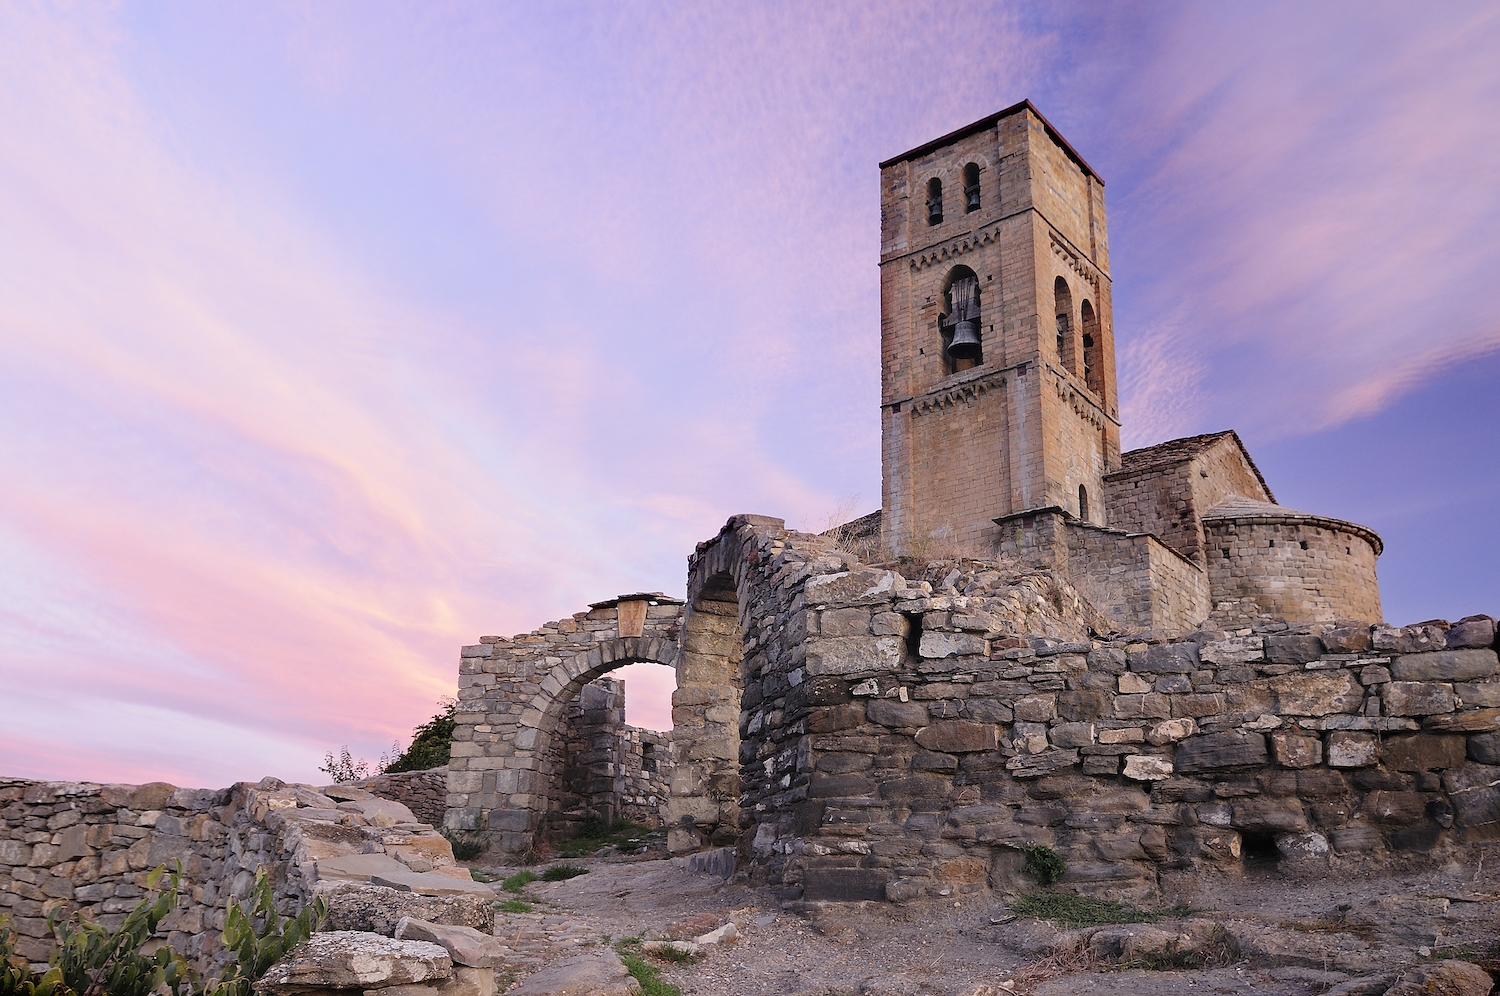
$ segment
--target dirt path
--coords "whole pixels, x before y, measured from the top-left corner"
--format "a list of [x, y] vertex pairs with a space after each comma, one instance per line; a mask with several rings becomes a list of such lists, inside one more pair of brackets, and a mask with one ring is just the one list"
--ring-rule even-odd
[[[596, 858], [577, 861], [591, 873], [557, 883], [534, 882], [524, 890], [534, 912], [498, 914], [495, 932], [515, 951], [518, 978], [568, 955], [630, 937], [692, 937], [733, 918], [742, 934], [736, 943], [708, 948], [695, 964], [663, 965], [663, 977], [695, 996], [996, 996], [1011, 992], [1053, 996], [1072, 994], [1262, 993], [1277, 996], [1309, 996], [1353, 979], [1394, 976], [1420, 959], [1491, 949], [1500, 939], [1500, 881], [1488, 873], [1476, 882], [1472, 868], [1340, 883], [1325, 876], [1294, 880], [1273, 872], [1196, 880], [1165, 900], [1194, 908], [1188, 916], [1151, 925], [1099, 928], [1116, 934], [1094, 936], [1094, 930], [1062, 931], [1050, 922], [1011, 916], [1002, 896], [922, 901], [908, 905], [858, 904], [804, 912], [786, 911], [767, 894], [686, 871], [669, 860]], [[1149, 937], [1148, 930], [1201, 937], [1217, 929], [1221, 967], [1149, 971], [1121, 966], [1143, 958], [1089, 955], [1088, 944], [1103, 948]], [[1053, 951], [1082, 944], [1083, 952], [1058, 958]]]

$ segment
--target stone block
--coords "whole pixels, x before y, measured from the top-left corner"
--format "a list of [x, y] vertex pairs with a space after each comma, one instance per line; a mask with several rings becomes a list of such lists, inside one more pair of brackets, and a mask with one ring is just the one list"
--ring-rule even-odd
[[1264, 639], [1260, 636], [1248, 636], [1236, 637], [1204, 644], [1200, 650], [1200, 660], [1222, 666], [1233, 666], [1264, 660]]
[[870, 635], [872, 622], [870, 610], [865, 608], [827, 609], [820, 614], [819, 631], [823, 637], [861, 637]]
[[1321, 763], [1322, 757], [1322, 744], [1321, 739], [1282, 732], [1272, 732], [1270, 738], [1273, 754], [1277, 764], [1283, 767], [1296, 769], [1312, 767]]
[[1360, 812], [1367, 818], [1378, 822], [1402, 826], [1413, 825], [1424, 821], [1428, 797], [1418, 792], [1376, 791], [1366, 795], [1360, 806]]
[[1014, 703], [1013, 708], [1017, 722], [1044, 723], [1056, 718], [1056, 700], [1054, 695], [1038, 695], [1021, 698]]
[[399, 919], [395, 932], [395, 939], [423, 941], [439, 945], [447, 951], [454, 965], [478, 968], [494, 968], [505, 964], [506, 949], [499, 939], [467, 926], [437, 924], [409, 916]]
[[946, 798], [952, 786], [951, 778], [934, 773], [918, 773], [909, 776], [886, 781], [879, 786], [880, 798], [888, 800], [934, 799]]
[[1140, 781], [1152, 781], [1170, 778], [1174, 772], [1173, 762], [1168, 758], [1151, 755], [1126, 755], [1123, 774], [1127, 778]]
[[1094, 723], [1078, 722], [1061, 723], [1053, 727], [1050, 732], [1050, 739], [1053, 745], [1064, 748], [1085, 747], [1093, 745], [1096, 740], [1096, 727]]
[[981, 724], [960, 720], [948, 720], [938, 722], [919, 730], [915, 738], [917, 743], [927, 750], [948, 753], [959, 753], [994, 750], [999, 744], [999, 728], [992, 724]]
[[1329, 653], [1340, 654], [1354, 654], [1368, 652], [1373, 646], [1370, 625], [1338, 627], [1323, 635], [1322, 640]]
[[808, 606], [823, 605], [849, 606], [886, 604], [892, 601], [899, 590], [906, 587], [904, 579], [892, 571], [873, 569], [861, 569], [857, 571], [819, 575], [809, 579], [803, 589], [804, 600]]
[[1365, 824], [1357, 824], [1333, 830], [1332, 838], [1333, 848], [1340, 853], [1362, 853], [1378, 849], [1383, 846], [1383, 839], [1377, 829]]
[[829, 774], [815, 771], [810, 778], [807, 791], [810, 798], [839, 798], [862, 797], [873, 794], [877, 785], [869, 776], [855, 773]]
[[967, 718], [975, 722], [996, 723], [1009, 723], [1014, 721], [1014, 712], [1011, 706], [988, 699], [979, 699], [969, 698], [964, 705], [964, 712]]
[[830, 733], [863, 725], [866, 718], [866, 706], [862, 703], [852, 702], [842, 705], [817, 707], [812, 709], [807, 716], [807, 730], [811, 733]]
[[1437, 735], [1424, 733], [1412, 736], [1395, 738], [1386, 741], [1384, 745], [1384, 763], [1395, 771], [1411, 772], [1439, 771], [1463, 766], [1466, 753], [1466, 738], [1460, 735]]
[[1469, 710], [1457, 713], [1430, 717], [1423, 723], [1428, 730], [1439, 732], [1453, 732], [1486, 733], [1500, 731], [1500, 708]]
[[1457, 960], [1445, 960], [1434, 963], [1414, 966], [1402, 974], [1395, 985], [1385, 990], [1385, 996], [1429, 996], [1436, 993], [1445, 996], [1488, 996], [1496, 982], [1487, 971], [1470, 962]]
[[1500, 822], [1500, 767], [1470, 763], [1459, 769], [1445, 772], [1442, 777], [1442, 785], [1454, 808], [1456, 826], [1472, 827]]
[[1453, 685], [1455, 693], [1465, 708], [1500, 708], [1500, 682], [1467, 682]]
[[1379, 756], [1379, 744], [1375, 737], [1370, 734], [1347, 731], [1336, 731], [1329, 734], [1325, 753], [1328, 765], [1337, 768], [1355, 768], [1368, 767], [1376, 764]]
[[1106, 692], [1095, 689], [1079, 689], [1059, 692], [1056, 697], [1056, 706], [1057, 714], [1061, 719], [1071, 722], [1090, 722], [1112, 716], [1112, 697]]
[[1245, 766], [1263, 766], [1268, 758], [1265, 735], [1240, 731], [1231, 731], [1192, 738], [1180, 744], [1176, 756], [1176, 769], [1182, 773], [1193, 773]]
[[1022, 755], [1008, 759], [1005, 766], [1015, 778], [1040, 778], [1079, 764], [1080, 752], [1074, 748], [1066, 750], [1048, 750], [1042, 753], [1033, 755]]
[[1494, 650], [1484, 649], [1459, 649], [1407, 655], [1396, 658], [1390, 666], [1392, 677], [1402, 681], [1434, 681], [1441, 682], [1486, 680], [1500, 673], [1500, 663]]
[[1468, 737], [1468, 758], [1481, 764], [1490, 765], [1500, 765], [1500, 734], [1481, 734]]
[[1273, 798], [1258, 797], [1236, 802], [1231, 807], [1231, 826], [1242, 831], [1288, 833], [1301, 832], [1307, 830], [1307, 822], [1301, 802], [1294, 797]]
[[1456, 705], [1452, 686], [1446, 683], [1394, 680], [1380, 687], [1385, 714], [1389, 716], [1427, 716], [1452, 712]]
[[1129, 727], [1125, 728], [1099, 728], [1097, 737], [1099, 744], [1123, 744], [1144, 742], [1145, 732], [1139, 727]]
[[809, 901], [828, 901], [837, 902], [860, 901], [878, 901], [886, 898], [886, 887], [893, 877], [889, 870], [874, 868], [822, 868], [812, 867], [803, 872], [803, 899]]
[[1446, 643], [1449, 648], [1490, 648], [1496, 644], [1496, 620], [1487, 616], [1472, 616], [1455, 623], [1446, 633]]
[[1371, 664], [1363, 667], [1360, 672], [1360, 682], [1366, 686], [1388, 682], [1392, 679], [1388, 666]]
[[408, 891], [427, 896], [436, 896], [470, 894], [493, 898], [494, 890], [488, 885], [470, 880], [463, 880], [443, 874], [404, 871], [400, 873], [379, 873], [371, 876], [370, 881], [372, 885], [382, 886], [400, 891]]
[[1198, 729], [1195, 720], [1191, 718], [1179, 718], [1161, 722], [1154, 725], [1144, 739], [1156, 746], [1162, 746], [1180, 741], [1197, 733]]
[[1192, 692], [1193, 686], [1192, 677], [1182, 674], [1164, 675], [1157, 679], [1154, 685], [1154, 690], [1164, 694], [1180, 694]]
[[933, 632], [927, 631], [922, 634], [919, 645], [919, 656], [929, 659], [939, 659], [957, 656], [987, 655], [988, 651], [986, 640], [982, 636], [966, 633]]
[[1364, 700], [1364, 689], [1351, 673], [1345, 671], [1333, 672], [1296, 672], [1271, 679], [1267, 686], [1277, 702], [1275, 712], [1281, 715], [1306, 716], [1320, 716], [1358, 712]]
[[1171, 718], [1171, 701], [1169, 697], [1155, 693], [1138, 695], [1118, 695], [1114, 701], [1114, 717], [1118, 719], [1160, 719]]
[[1315, 661], [1325, 652], [1322, 641], [1317, 636], [1291, 636], [1269, 636], [1265, 638], [1265, 656], [1268, 663], [1275, 664], [1302, 664]]
[[1154, 688], [1154, 682], [1143, 678], [1133, 672], [1126, 672], [1118, 676], [1118, 689], [1121, 694], [1142, 694], [1152, 692]]
[[1178, 644], [1152, 645], [1144, 654], [1129, 654], [1128, 663], [1130, 670], [1141, 673], [1160, 674], [1176, 673], [1191, 674], [1198, 669], [1200, 661], [1197, 643], [1176, 643]]
[[839, 638], [819, 638], [808, 641], [806, 653], [806, 670], [809, 677], [828, 675], [854, 675], [889, 672], [898, 669], [904, 653], [905, 641], [897, 637], [843, 637]]
[[927, 706], [920, 702], [903, 702], [893, 699], [876, 699], [868, 702], [865, 711], [870, 722], [883, 726], [895, 728], [912, 728], [926, 725], [929, 718]]
[[517, 988], [508, 991], [508, 996], [636, 996], [641, 990], [626, 968], [618, 955], [607, 948], [597, 953], [565, 959], [531, 975]]
[[1447, 624], [1434, 621], [1399, 628], [1378, 624], [1372, 631], [1373, 648], [1378, 651], [1389, 651], [1406, 654], [1442, 650], [1446, 645], [1446, 634]]

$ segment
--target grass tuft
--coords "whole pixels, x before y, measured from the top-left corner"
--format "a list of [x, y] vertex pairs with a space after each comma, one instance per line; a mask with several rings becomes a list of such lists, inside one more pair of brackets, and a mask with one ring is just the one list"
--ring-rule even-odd
[[1191, 908], [1185, 906], [1148, 910], [1109, 900], [1086, 897], [1063, 893], [1037, 892], [1022, 895], [1008, 905], [1009, 911], [1018, 916], [1052, 920], [1060, 926], [1070, 928], [1118, 924], [1155, 922], [1165, 918], [1180, 917], [1191, 913]]
[[664, 838], [666, 832], [661, 828], [654, 829], [633, 821], [618, 821], [611, 823], [596, 817], [591, 817], [583, 821], [580, 836], [556, 845], [559, 857], [574, 858], [587, 856], [607, 847], [614, 847], [620, 854], [635, 854], [645, 850], [650, 844]]
[[522, 900], [505, 900], [497, 903], [496, 907], [499, 911], [509, 913], [528, 913], [533, 911], [533, 904]]
[[649, 964], [644, 958], [637, 954], [623, 954], [622, 961], [630, 975], [640, 984], [642, 996], [681, 996], [680, 988], [660, 978], [660, 969]]
[[528, 870], [522, 871], [505, 878], [501, 883], [501, 887], [506, 891], [517, 894], [521, 893], [526, 885], [538, 879], [537, 874]]
[[588, 873], [588, 869], [581, 866], [563, 863], [551, 866], [544, 871], [540, 877], [543, 881], [552, 882], [568, 880]]

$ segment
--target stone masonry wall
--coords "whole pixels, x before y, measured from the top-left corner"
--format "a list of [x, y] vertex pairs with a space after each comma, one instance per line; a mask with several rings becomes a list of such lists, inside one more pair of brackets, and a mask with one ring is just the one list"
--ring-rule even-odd
[[424, 770], [382, 774], [354, 783], [378, 797], [392, 800], [407, 806], [422, 822], [435, 826], [442, 826], [446, 804], [448, 767], [444, 765]]
[[9, 915], [18, 938], [18, 954], [34, 962], [46, 959], [53, 945], [46, 921], [51, 904], [78, 910], [113, 930], [147, 893], [146, 876], [158, 866], [182, 864], [179, 906], [160, 927], [174, 948], [205, 970], [224, 961], [220, 938], [227, 899], [248, 897], [256, 871], [264, 870], [273, 882], [279, 908], [289, 914], [316, 893], [327, 894], [350, 878], [327, 861], [349, 855], [404, 871], [432, 873], [455, 867], [449, 843], [403, 807], [347, 785], [317, 789], [269, 779], [218, 790], [178, 788], [165, 783], [130, 785], [0, 779], [0, 915]]
[[[1069, 869], [1062, 884], [1082, 892], [1140, 898], [1172, 874], [1241, 866], [1247, 846], [1273, 845], [1285, 859], [1340, 866], [1364, 860], [1432, 859], [1500, 835], [1500, 673], [1492, 618], [1403, 628], [1362, 625], [1200, 631], [1109, 640], [1052, 636], [999, 638], [997, 620], [955, 632], [954, 594], [898, 584], [891, 605], [850, 604], [878, 573], [859, 570], [841, 579], [812, 579], [806, 589], [810, 660], [830, 619], [845, 631], [875, 625], [889, 611], [922, 628], [918, 651], [892, 666], [846, 664], [807, 683], [800, 710], [785, 717], [805, 730], [795, 780], [807, 779], [804, 799], [761, 818], [749, 847], [757, 877], [782, 887], [784, 899], [880, 899], [1018, 885], [1023, 846], [1047, 845], [1063, 854]], [[967, 571], [951, 581], [959, 591], [973, 580]]]
[[1208, 579], [1204, 572], [1152, 535], [1126, 534], [1118, 530], [1074, 522], [1066, 527], [1068, 543], [1067, 574], [1071, 582], [1123, 631], [1152, 629], [1177, 630], [1193, 628], [1207, 617], [1210, 605]]

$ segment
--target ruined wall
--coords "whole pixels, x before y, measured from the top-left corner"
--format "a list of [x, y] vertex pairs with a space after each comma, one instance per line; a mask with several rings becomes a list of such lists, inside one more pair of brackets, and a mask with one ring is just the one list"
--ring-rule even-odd
[[583, 820], [592, 817], [611, 821], [623, 819], [659, 827], [672, 769], [670, 734], [628, 727], [625, 723], [625, 682], [604, 677], [585, 686], [568, 706], [549, 747], [553, 773], [547, 793], [548, 805], [547, 832], [563, 840], [575, 836]]
[[446, 804], [448, 767], [446, 765], [424, 770], [394, 773], [384, 773], [352, 784], [378, 797], [398, 802], [410, 809], [420, 821], [433, 826], [442, 826]]
[[[260, 869], [269, 874], [282, 912], [290, 913], [316, 893], [332, 896], [340, 884], [361, 879], [329, 861], [354, 855], [365, 865], [361, 881], [369, 882], [371, 865], [412, 873], [442, 873], [456, 868], [448, 842], [400, 806], [348, 785], [317, 789], [269, 779], [218, 790], [186, 789], [163, 783], [130, 785], [0, 779], [0, 915], [9, 915], [18, 938], [18, 954], [32, 961], [45, 961], [53, 945], [46, 921], [49, 902], [84, 911], [92, 920], [113, 930], [147, 893], [146, 876], [158, 866], [183, 863], [179, 905], [159, 928], [175, 949], [205, 969], [222, 962], [221, 932], [228, 898], [246, 898]], [[420, 891], [421, 880], [411, 880], [405, 888]]]
[[1377, 550], [1366, 535], [1343, 528], [1331, 520], [1304, 518], [1271, 519], [1246, 517], [1205, 521], [1209, 550], [1207, 565], [1216, 618], [1223, 625], [1233, 625], [1267, 617], [1307, 622], [1345, 619], [1380, 620], [1382, 616], [1376, 569]]
[[1205, 572], [1151, 535], [1133, 534], [1081, 523], [1069, 523], [1065, 531], [1068, 541], [1067, 578], [1122, 631], [1181, 630], [1193, 628], [1207, 618], [1210, 609], [1209, 582]]
[[[927, 628], [955, 624], [950, 598], [909, 589], [890, 609], [922, 630], [917, 655], [893, 665], [853, 661], [811, 683], [800, 710], [784, 717], [807, 730], [794, 782], [806, 777], [805, 799], [761, 820], [751, 847], [757, 875], [804, 899], [907, 898], [924, 893], [1020, 885], [1021, 846], [1050, 845], [1069, 863], [1063, 885], [1085, 892], [1139, 897], [1160, 886], [1163, 876], [1210, 867], [1239, 868], [1247, 843], [1273, 845], [1287, 858], [1341, 865], [1369, 858], [1433, 857], [1500, 834], [1500, 681], [1493, 620], [1478, 616], [1455, 626], [1266, 628], [1104, 641], [1037, 636], [1027, 640]], [[886, 607], [852, 604], [853, 576], [837, 585], [810, 581], [805, 596], [811, 634], [835, 619], [841, 630], [878, 626]], [[809, 637], [809, 660], [820, 655], [818, 638]]]

